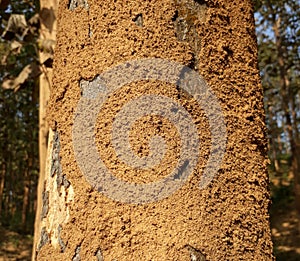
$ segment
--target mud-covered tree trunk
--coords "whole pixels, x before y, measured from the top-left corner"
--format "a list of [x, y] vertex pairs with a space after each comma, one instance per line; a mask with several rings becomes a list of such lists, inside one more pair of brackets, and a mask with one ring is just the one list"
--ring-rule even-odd
[[265, 130], [262, 92], [257, 65], [257, 49], [251, 1], [237, 0], [194, 1], [190, 0], [136, 1], [64, 1], [60, 2], [58, 17], [58, 30], [54, 69], [54, 86], [51, 96], [48, 117], [51, 129], [44, 189], [42, 195], [41, 220], [35, 246], [37, 260], [243, 260], [273, 260], [268, 211], [269, 201]]

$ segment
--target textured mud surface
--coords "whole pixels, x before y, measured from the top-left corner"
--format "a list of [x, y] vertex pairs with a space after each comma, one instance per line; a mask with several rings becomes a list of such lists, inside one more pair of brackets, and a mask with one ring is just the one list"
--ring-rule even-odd
[[[67, 222], [60, 225], [59, 238], [63, 245], [49, 242], [41, 248], [38, 254], [38, 260], [72, 260], [173, 260], [191, 260], [190, 253], [194, 248], [207, 260], [272, 260], [268, 210], [269, 200], [267, 172], [266, 145], [262, 95], [257, 66], [256, 40], [250, 1], [237, 0], [229, 1], [214, 0], [194, 2], [190, 0], [180, 1], [83, 1], [69, 9], [69, 1], [63, 0], [60, 4], [56, 53], [54, 87], [49, 108], [49, 119], [51, 127], [60, 133], [60, 152], [62, 171], [74, 190], [74, 201], [69, 206], [69, 217]], [[210, 152], [210, 135], [207, 120], [202, 110], [191, 97], [171, 85], [151, 81], [128, 84], [109, 97], [99, 114], [95, 131], [98, 151], [107, 167], [120, 179], [138, 183], [152, 182], [166, 176], [176, 161], [180, 147], [180, 139], [171, 123], [159, 117], [144, 117], [133, 126], [130, 138], [133, 150], [137, 155], [144, 156], [150, 151], [146, 139], [158, 133], [165, 137], [168, 150], [164, 160], [153, 170], [136, 172], [118, 160], [111, 144], [111, 124], [115, 114], [130, 100], [140, 95], [159, 93], [178, 100], [194, 119], [201, 142], [201, 148], [197, 168], [182, 188], [162, 201], [141, 205], [122, 204], [106, 197], [97, 191], [87, 182], [76, 161], [72, 143], [72, 129], [75, 109], [83, 91], [79, 82], [91, 80], [104, 71], [128, 60], [146, 57], [163, 58], [196, 68], [205, 79], [220, 101], [227, 126], [227, 141], [226, 152], [218, 174], [206, 189], [199, 190], [199, 182]]]

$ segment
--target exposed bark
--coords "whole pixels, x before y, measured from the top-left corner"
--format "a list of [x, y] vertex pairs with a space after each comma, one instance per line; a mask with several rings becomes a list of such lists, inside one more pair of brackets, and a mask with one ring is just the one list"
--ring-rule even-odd
[[[45, 173], [46, 169], [46, 161], [48, 145], [49, 128], [48, 124], [46, 120], [46, 113], [47, 105], [49, 100], [52, 83], [53, 72], [52, 66], [48, 68], [46, 62], [43, 66], [43, 72], [40, 76], [39, 91], [39, 161], [40, 165], [39, 178], [37, 192], [37, 205], [35, 225], [34, 239], [35, 245], [38, 240], [40, 233], [40, 223], [41, 217], [42, 201], [41, 197], [44, 187], [44, 182], [46, 177]], [[56, 32], [57, 24], [56, 20], [58, 4], [59, 0], [40, 0], [40, 7], [41, 11], [40, 20], [41, 24], [40, 33], [40, 41], [56, 41]], [[39, 57], [42, 64], [49, 58], [49, 52], [53, 50], [40, 50]], [[35, 249], [33, 252], [33, 259], [35, 259]]]

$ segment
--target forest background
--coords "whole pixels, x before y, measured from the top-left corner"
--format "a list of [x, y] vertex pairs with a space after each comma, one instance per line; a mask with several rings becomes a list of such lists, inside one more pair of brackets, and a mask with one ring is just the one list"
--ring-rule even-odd
[[[50, 39], [41, 39], [41, 24], [45, 16], [49, 15], [50, 10], [46, 8], [40, 8], [39, 0], [0, 0], [0, 131], [0, 260], [30, 260], [35, 214], [37, 202], [37, 188], [39, 172], [39, 75], [52, 67], [54, 42]], [[270, 163], [269, 167], [270, 187], [272, 202], [270, 209], [272, 237], [274, 244], [274, 254], [278, 260], [300, 260], [300, 122], [300, 0], [255, 0], [254, 5], [259, 56], [259, 66], [262, 82], [268, 134], [269, 155]]]

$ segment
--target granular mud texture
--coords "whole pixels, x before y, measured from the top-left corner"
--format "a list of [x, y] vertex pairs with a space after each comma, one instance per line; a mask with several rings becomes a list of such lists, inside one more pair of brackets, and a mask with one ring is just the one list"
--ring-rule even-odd
[[[269, 198], [267, 173], [266, 142], [262, 93], [257, 65], [257, 49], [251, 0], [212, 0], [202, 1], [182, 0], [140, 1], [122, 0], [112, 1], [90, 0], [75, 4], [69, 9], [70, 1], [62, 0], [59, 7], [57, 44], [54, 64], [55, 68], [54, 86], [49, 106], [48, 117], [50, 124], [60, 135], [60, 153], [62, 170], [74, 190], [74, 202], [70, 204], [68, 221], [60, 226], [60, 237], [65, 249], [48, 241], [38, 252], [38, 260], [103, 260], [107, 261], [150, 260], [170, 260], [188, 261], [197, 256], [199, 260], [273, 260], [268, 215]], [[147, 94], [163, 95], [175, 100], [190, 114], [197, 129], [200, 142], [199, 157], [196, 168], [182, 187], [167, 198], [144, 204], [129, 204], [116, 201], [100, 193], [89, 183], [79, 167], [73, 148], [72, 131], [76, 107], [84, 92], [84, 83], [90, 82], [103, 72], [127, 61], [149, 57], [174, 61], [198, 70], [218, 99], [225, 119], [227, 132], [226, 151], [217, 175], [204, 189], [199, 189], [199, 183], [211, 152], [211, 139], [208, 120], [203, 108], [199, 107], [195, 99], [172, 84], [149, 80], [128, 83], [109, 96], [99, 112], [95, 126], [95, 141], [99, 155], [108, 169], [121, 180], [140, 184], [154, 182], [166, 177], [176, 164], [180, 153], [181, 139], [178, 131], [169, 120], [160, 116], [146, 115], [136, 121], [131, 128], [129, 139], [133, 153], [141, 157], [150, 154], [149, 139], [158, 133], [165, 140], [166, 152], [161, 162], [152, 168], [146, 170], [134, 168], [119, 159], [112, 144], [111, 129], [117, 113], [131, 100]]]

